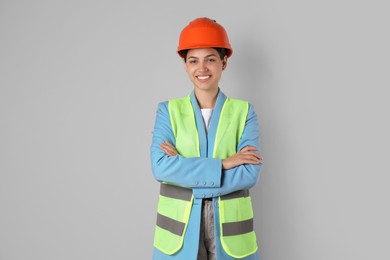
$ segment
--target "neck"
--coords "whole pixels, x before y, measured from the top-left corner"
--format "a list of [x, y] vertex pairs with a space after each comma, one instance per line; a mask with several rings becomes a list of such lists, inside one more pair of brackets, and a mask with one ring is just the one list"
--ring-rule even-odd
[[214, 108], [217, 99], [218, 91], [218, 87], [216, 90], [202, 91], [195, 89], [195, 95], [199, 105], [200, 109], [209, 108]]

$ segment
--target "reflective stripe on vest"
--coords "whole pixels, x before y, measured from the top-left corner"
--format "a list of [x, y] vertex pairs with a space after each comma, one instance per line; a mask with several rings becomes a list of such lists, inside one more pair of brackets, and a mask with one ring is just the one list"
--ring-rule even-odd
[[[248, 190], [238, 191], [219, 197], [219, 205], [221, 237], [221, 243], [226, 253], [235, 258], [241, 258], [257, 252], [256, 236], [253, 227], [253, 213], [251, 201]], [[154, 244], [158, 249], [167, 254], [172, 254], [178, 251], [182, 247], [184, 236], [189, 219], [193, 198], [191, 189], [165, 184], [161, 184], [155, 240]], [[213, 158], [224, 159], [236, 153], [238, 144], [243, 133], [248, 112], [248, 102], [237, 100], [227, 98], [223, 106], [220, 117], [216, 134], [213, 154]], [[199, 140], [193, 107], [189, 96], [185, 98], [170, 100], [168, 106], [171, 124], [176, 143], [176, 148], [179, 154], [184, 157], [199, 157], [200, 153]]]

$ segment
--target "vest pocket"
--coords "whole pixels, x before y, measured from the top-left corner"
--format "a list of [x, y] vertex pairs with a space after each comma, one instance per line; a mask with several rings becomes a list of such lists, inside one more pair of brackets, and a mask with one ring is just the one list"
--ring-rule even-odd
[[236, 197], [230, 198], [228, 194], [227, 198], [221, 197], [219, 199], [220, 225], [221, 233], [221, 244], [227, 254], [236, 258], [242, 258], [250, 255], [256, 252], [258, 248], [256, 239], [256, 235], [253, 228], [253, 211], [251, 199], [249, 196], [243, 197]]
[[[178, 193], [176, 192], [178, 188], [170, 185], [162, 184], [161, 192], [160, 194], [157, 212], [157, 219], [154, 240], [154, 246], [158, 249], [166, 254], [171, 255], [180, 250], [183, 244], [184, 236], [188, 224], [193, 200], [192, 194], [189, 198], [185, 193]], [[173, 197], [167, 197], [168, 195]]]

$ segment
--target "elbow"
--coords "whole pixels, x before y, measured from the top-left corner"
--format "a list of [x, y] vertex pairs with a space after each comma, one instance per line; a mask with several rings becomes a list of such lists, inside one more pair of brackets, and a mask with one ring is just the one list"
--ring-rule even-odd
[[162, 182], [164, 178], [163, 175], [164, 172], [162, 164], [163, 158], [162, 156], [161, 158], [157, 159], [157, 160], [152, 162], [152, 172], [154, 177], [157, 181]]
[[177, 169], [175, 165], [176, 160], [177, 162], [178, 156], [168, 156], [163, 152], [158, 154], [158, 156], [153, 156], [154, 160], [152, 162], [152, 172], [155, 179], [160, 182], [167, 182], [171, 181], [172, 178], [174, 178], [174, 174]]
[[257, 185], [257, 183], [258, 183], [260, 179], [260, 175], [263, 165], [264, 164], [257, 164], [259, 165], [255, 165], [254, 169], [255, 168], [256, 175], [255, 173], [255, 184], [253, 185]]
[[260, 177], [260, 173], [262, 166], [262, 164], [255, 165], [251, 164], [247, 164], [249, 165], [244, 165], [245, 168], [247, 173], [246, 176], [247, 181], [248, 185], [248, 188], [252, 188], [252, 187], [256, 186], [259, 181]]
[[158, 181], [161, 182], [161, 180], [160, 175], [157, 168], [156, 167], [152, 167], [152, 170], [153, 176], [157, 182]]
[[164, 170], [164, 158], [166, 157], [165, 153], [158, 152], [157, 154], [156, 152], [151, 154], [153, 155], [151, 156], [152, 160], [151, 165], [153, 176], [157, 181], [162, 182], [164, 178], [163, 176]]

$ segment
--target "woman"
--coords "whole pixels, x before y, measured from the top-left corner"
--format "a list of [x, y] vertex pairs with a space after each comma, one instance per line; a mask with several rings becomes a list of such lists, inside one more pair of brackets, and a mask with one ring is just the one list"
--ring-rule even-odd
[[252, 105], [245, 101], [227, 98], [221, 91], [219, 84], [222, 73], [226, 68], [228, 59], [233, 52], [225, 29], [214, 20], [207, 18], [197, 18], [189, 23], [181, 32], [177, 51], [184, 63], [186, 71], [194, 87], [189, 96], [160, 103], [157, 112], [151, 148], [152, 167], [154, 176], [161, 184], [154, 244], [153, 259], [259, 259], [256, 237], [253, 227], [253, 212], [249, 191], [258, 181], [263, 159], [259, 152], [260, 139], [257, 117]]

